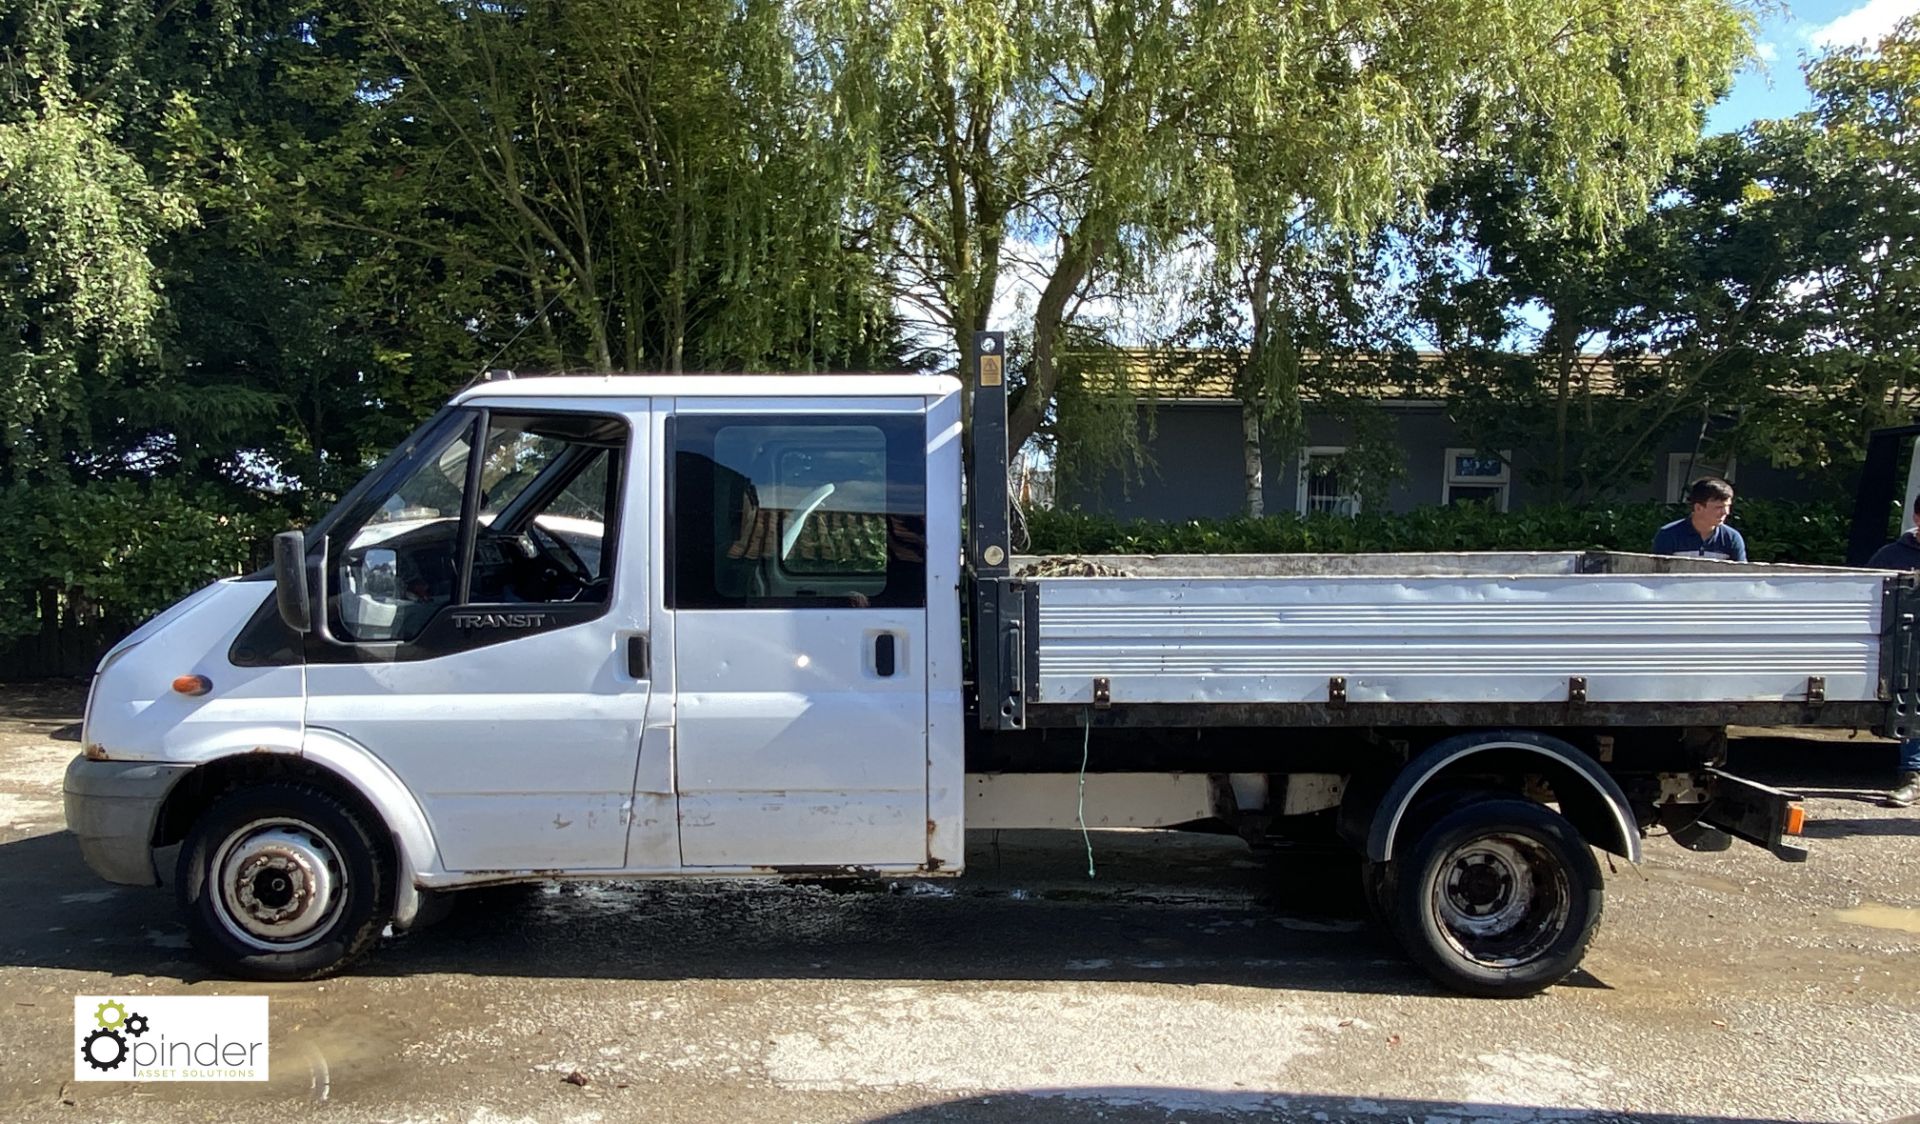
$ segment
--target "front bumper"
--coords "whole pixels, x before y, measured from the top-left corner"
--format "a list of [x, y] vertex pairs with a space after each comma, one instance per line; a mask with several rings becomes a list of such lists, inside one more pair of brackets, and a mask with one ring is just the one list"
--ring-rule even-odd
[[71, 762], [65, 774], [64, 801], [67, 824], [80, 843], [83, 858], [91, 869], [111, 883], [154, 886], [160, 882], [154, 864], [152, 842], [156, 820], [168, 792], [193, 766], [135, 761], [91, 760], [79, 755]]

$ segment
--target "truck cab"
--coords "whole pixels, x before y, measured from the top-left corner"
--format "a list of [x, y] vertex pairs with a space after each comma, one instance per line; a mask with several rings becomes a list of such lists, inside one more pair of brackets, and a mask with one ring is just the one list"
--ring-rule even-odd
[[433, 892], [481, 882], [573, 875], [956, 873], [962, 868], [963, 722], [960, 628], [960, 387], [953, 378], [922, 376], [493, 379], [466, 390], [423, 425], [291, 547], [280, 571], [219, 582], [175, 606], [108, 652], [92, 686], [79, 757], [67, 776], [69, 818], [91, 866], [115, 881], [180, 885], [196, 944], [230, 971], [287, 979], [332, 969], [363, 950], [387, 920], [404, 929]]

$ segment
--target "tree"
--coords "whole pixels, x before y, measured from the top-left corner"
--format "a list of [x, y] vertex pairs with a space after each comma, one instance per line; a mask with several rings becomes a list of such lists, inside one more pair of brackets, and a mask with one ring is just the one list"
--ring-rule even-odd
[[[1532, 220], [1540, 205], [1512, 169], [1494, 169], [1492, 188], [1465, 179], [1436, 192], [1421, 259], [1422, 320], [1454, 359], [1449, 388], [1456, 413], [1486, 445], [1548, 443], [1557, 453], [1544, 483], [1577, 497], [1608, 492], [1640, 478], [1652, 444], [1685, 429], [1713, 459], [1754, 456], [1821, 475], [1837, 486], [1857, 467], [1867, 430], [1909, 417], [1915, 400], [1916, 220], [1915, 151], [1904, 111], [1920, 89], [1915, 26], [1909, 21], [1875, 49], [1846, 49], [1815, 60], [1808, 69], [1814, 109], [1711, 140], [1678, 166], [1648, 217], [1605, 243]], [[1548, 311], [1548, 330], [1534, 355], [1501, 356], [1497, 346], [1514, 338], [1528, 306]], [[1579, 377], [1586, 371], [1606, 371], [1604, 387]]]
[[499, 337], [504, 357], [562, 369], [806, 368], [870, 363], [887, 355], [890, 328], [867, 257], [845, 231], [847, 171], [835, 138], [823, 125], [819, 86], [777, 3], [615, 1], [529, 7], [421, 0], [368, 8], [364, 19], [379, 50], [364, 81], [380, 94], [387, 148], [367, 154], [368, 170], [387, 184], [339, 220], [379, 231], [398, 244], [506, 287], [508, 299], [470, 311], [482, 337]]
[[100, 95], [128, 71], [134, 42], [160, 18], [152, 5], [90, 2], [22, 3], [0, 6], [0, 40], [14, 45], [6, 57], [7, 96], [0, 103], [0, 296], [0, 380], [0, 426], [4, 426], [4, 480], [65, 476], [64, 454], [87, 441], [90, 382], [96, 374], [152, 352], [162, 305], [161, 276], [152, 256], [161, 239], [194, 219], [190, 201], [143, 166], [125, 142], [125, 108]]
[[1805, 148], [1798, 178], [1770, 183], [1772, 207], [1793, 209], [1805, 219], [1812, 260], [1795, 282], [1796, 326], [1805, 331], [1803, 351], [1791, 368], [1791, 398], [1755, 419], [1800, 442], [1800, 453], [1778, 438], [1769, 443], [1779, 456], [1818, 465], [1857, 463], [1871, 428], [1910, 421], [1920, 394], [1920, 19], [1908, 16], [1877, 46], [1839, 48], [1811, 62], [1805, 75], [1815, 103], [1811, 111], [1761, 130], [1770, 143]]
[[1023, 1], [910, 0], [881, 7], [825, 7], [822, 38], [846, 45], [835, 83], [881, 168], [878, 215], [894, 249], [899, 298], [922, 309], [963, 363], [970, 333], [983, 325], [1015, 272], [1007, 250], [1017, 242], [1043, 249], [1032, 314], [1030, 379], [1013, 400], [1012, 439], [1018, 444], [1043, 425], [1061, 389], [1060, 338], [1091, 293], [1137, 291], [1170, 254], [1193, 251], [1197, 239], [1220, 258], [1220, 283], [1250, 275], [1245, 263], [1283, 263], [1278, 246], [1300, 225], [1358, 238], [1416, 207], [1424, 188], [1462, 160], [1499, 144], [1521, 155], [1576, 228], [1610, 230], [1635, 213], [1676, 155], [1697, 139], [1699, 111], [1723, 87], [1747, 43], [1747, 16], [1726, 0], [1636, 1], [1598, 11], [1572, 2], [1529, 4], [1510, 19], [1491, 19], [1473, 6], [1347, 2], [1281, 6], [1234, 0], [1195, 6], [1140, 0], [1064, 5]]
[[1652, 450], [1681, 430], [1692, 430], [1697, 448], [1714, 458], [1756, 452], [1751, 411], [1788, 388], [1784, 373], [1804, 342], [1797, 288], [1817, 255], [1815, 231], [1835, 219], [1834, 202], [1777, 188], [1805, 181], [1811, 169], [1806, 131], [1759, 130], [1711, 138], [1676, 167], [1648, 216], [1605, 242], [1540, 221], [1541, 200], [1531, 197], [1511, 168], [1484, 168], [1442, 186], [1416, 245], [1418, 317], [1445, 357], [1443, 391], [1463, 428], [1481, 447], [1531, 446], [1551, 453], [1534, 477], [1552, 497], [1585, 499], [1642, 482]]
[[[1909, 19], [1875, 48], [1847, 48], [1815, 59], [1807, 69], [1814, 109], [1711, 140], [1679, 166], [1647, 219], [1614, 243], [1568, 246], [1515, 231], [1506, 204], [1472, 233], [1480, 264], [1453, 277], [1436, 273], [1431, 311], [1476, 307], [1510, 323], [1522, 304], [1556, 286], [1585, 285], [1584, 321], [1603, 350], [1581, 349], [1582, 359], [1608, 362], [1617, 376], [1609, 393], [1575, 399], [1581, 416], [1559, 481], [1581, 495], [1632, 477], [1652, 441], [1688, 426], [1711, 454], [1756, 456], [1822, 476], [1838, 487], [1858, 465], [1867, 430], [1909, 418], [1915, 404], [1920, 291], [1915, 288], [1920, 206], [1915, 143], [1908, 108], [1920, 94], [1920, 29]], [[1464, 410], [1485, 423], [1502, 417], [1510, 435], [1522, 437], [1532, 424], [1517, 404], [1541, 399], [1540, 372], [1508, 370], [1513, 377]]]
[[1336, 467], [1344, 490], [1352, 489], [1368, 506], [1378, 501], [1386, 486], [1402, 474], [1392, 422], [1376, 404], [1424, 375], [1407, 342], [1409, 331], [1391, 257], [1383, 237], [1361, 239], [1301, 224], [1263, 240], [1239, 261], [1216, 259], [1194, 283], [1190, 302], [1195, 310], [1174, 339], [1182, 346], [1180, 364], [1200, 379], [1231, 387], [1241, 405], [1244, 512], [1256, 518], [1264, 514], [1264, 464], [1270, 449], [1295, 450], [1306, 444], [1307, 405], [1321, 417], [1344, 426], [1350, 435]]
[[1764, 127], [1715, 138], [1677, 171], [1666, 199], [1630, 237], [1615, 263], [1617, 313], [1606, 353], [1619, 373], [1615, 393], [1595, 407], [1596, 421], [1584, 432], [1591, 453], [1584, 464], [1583, 487], [1632, 477], [1651, 445], [1681, 427], [1693, 431], [1696, 445], [1716, 458], [1772, 452], [1776, 464], [1788, 461], [1755, 423], [1770, 404], [1798, 397], [1793, 370], [1806, 345], [1800, 287], [1822, 253], [1820, 231], [1837, 218], [1838, 199], [1809, 195], [1787, 185], [1807, 183], [1810, 133]]

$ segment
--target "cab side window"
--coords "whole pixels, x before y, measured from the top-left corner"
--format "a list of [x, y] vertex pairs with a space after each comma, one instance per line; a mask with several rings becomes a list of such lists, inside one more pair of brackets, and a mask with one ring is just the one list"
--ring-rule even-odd
[[598, 616], [609, 597], [621, 474], [628, 439], [625, 421], [596, 415], [481, 413], [437, 449], [423, 454], [363, 519], [331, 532], [327, 580], [328, 628], [335, 639], [350, 643], [408, 643], [443, 629], [447, 609], [468, 606], [569, 606], [546, 623], [549, 628]]
[[457, 593], [459, 528], [474, 429], [471, 424], [437, 451], [425, 456], [357, 528], [346, 534], [336, 529], [327, 582], [330, 632], [337, 638], [354, 641], [412, 640], [439, 611], [452, 604]]
[[675, 608], [808, 608], [917, 607], [925, 605], [924, 425], [919, 416], [815, 418], [681, 416], [671, 419], [669, 602]]

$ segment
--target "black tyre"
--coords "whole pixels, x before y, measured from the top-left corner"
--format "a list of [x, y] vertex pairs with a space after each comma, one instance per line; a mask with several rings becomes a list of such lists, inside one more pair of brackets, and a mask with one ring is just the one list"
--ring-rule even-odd
[[338, 972], [370, 951], [393, 913], [393, 870], [373, 823], [328, 791], [307, 784], [278, 782], [239, 788], [219, 798], [197, 821], [180, 852], [177, 887], [194, 947], [214, 968], [241, 978], [278, 981], [312, 979]]
[[1567, 820], [1543, 806], [1522, 799], [1502, 798], [1467, 804], [1443, 815], [1405, 852], [1390, 883], [1392, 929], [1412, 959], [1444, 986], [1472, 996], [1519, 997], [1534, 994], [1567, 977], [1580, 963], [1600, 922], [1603, 900], [1602, 875], [1587, 843]]

